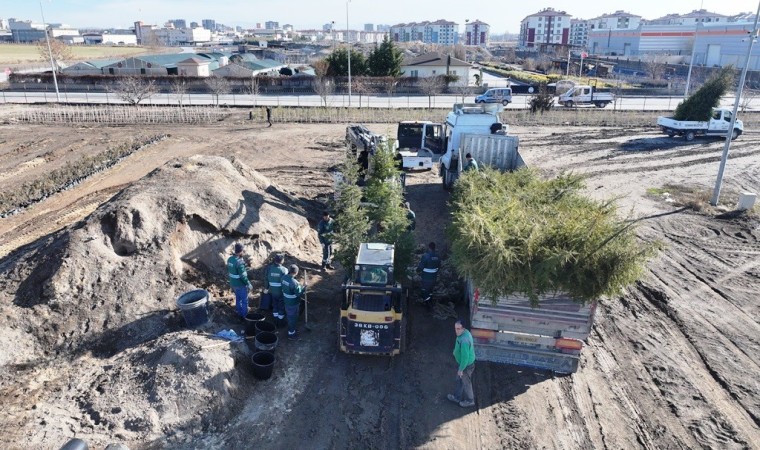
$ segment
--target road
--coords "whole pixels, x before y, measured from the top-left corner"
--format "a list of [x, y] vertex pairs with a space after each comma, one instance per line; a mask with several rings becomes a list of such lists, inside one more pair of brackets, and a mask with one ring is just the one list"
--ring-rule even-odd
[[[450, 108], [453, 103], [474, 102], [474, 96], [448, 95], [439, 95], [429, 98], [425, 96], [362, 96], [354, 95], [350, 98], [346, 95], [331, 95], [326, 98], [326, 106], [333, 107], [383, 107], [406, 108], [410, 107], [425, 108]], [[255, 97], [248, 95], [229, 94], [219, 96], [218, 104], [230, 106], [307, 106], [311, 107], [325, 105], [318, 95], [259, 95]], [[615, 103], [608, 106], [607, 109], [664, 111], [673, 110], [682, 99], [681, 97], [619, 97]], [[126, 103], [113, 93], [74, 92], [60, 92], [60, 98], [62, 103], [89, 104], [124, 104]], [[19, 104], [56, 103], [55, 92], [3, 91], [0, 94], [0, 103]], [[186, 94], [182, 100], [183, 105], [214, 105], [218, 100], [211, 94]], [[179, 103], [176, 95], [160, 93], [152, 96], [141, 103], [147, 105], [175, 105]], [[513, 103], [508, 105], [506, 109], [527, 109], [530, 95], [515, 95]], [[732, 95], [723, 99], [720, 106], [731, 107], [734, 99]], [[752, 99], [748, 109], [760, 109], [760, 99]]]

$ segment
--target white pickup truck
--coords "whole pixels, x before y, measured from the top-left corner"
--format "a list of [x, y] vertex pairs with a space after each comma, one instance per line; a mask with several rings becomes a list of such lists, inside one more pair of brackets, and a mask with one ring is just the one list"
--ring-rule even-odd
[[[671, 137], [676, 135], [683, 136], [686, 141], [692, 141], [697, 135], [725, 136], [729, 131], [732, 115], [732, 111], [725, 108], [713, 108], [711, 117], [709, 121], [680, 121], [670, 117], [666, 117], [662, 116], [657, 118], [657, 125], [662, 129], [663, 133]], [[736, 119], [730, 139], [735, 139], [743, 133], [743, 121]]]
[[567, 107], [573, 107], [577, 105], [594, 105], [599, 108], [603, 108], [614, 101], [614, 95], [609, 92], [598, 92], [594, 87], [587, 85], [578, 85], [559, 96], [558, 103]]

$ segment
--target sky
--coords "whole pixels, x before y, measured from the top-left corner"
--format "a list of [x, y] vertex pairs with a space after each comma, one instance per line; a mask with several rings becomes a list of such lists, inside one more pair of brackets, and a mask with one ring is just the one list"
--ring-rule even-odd
[[[540, 0], [536, 3], [514, 0], [348, 0], [248, 0], [41, 0], [46, 22], [66, 24], [76, 28], [130, 28], [138, 19], [148, 24], [162, 25], [170, 19], [183, 19], [200, 23], [202, 19], [213, 19], [226, 25], [250, 28], [270, 20], [292, 25], [297, 29], [321, 29], [324, 24], [336, 21], [336, 27], [345, 29], [347, 17], [350, 29], [362, 29], [365, 23], [394, 25], [400, 23], [431, 21], [442, 19], [458, 23], [462, 32], [466, 19], [483, 21], [491, 26], [491, 33], [517, 33], [522, 19], [547, 7], [564, 11], [576, 18], [587, 19], [621, 10], [650, 19], [673, 13], [683, 14], [699, 8], [726, 15], [748, 12], [755, 13], [759, 7], [756, 0]], [[0, 0], [0, 18], [12, 18], [41, 22], [40, 0]]]

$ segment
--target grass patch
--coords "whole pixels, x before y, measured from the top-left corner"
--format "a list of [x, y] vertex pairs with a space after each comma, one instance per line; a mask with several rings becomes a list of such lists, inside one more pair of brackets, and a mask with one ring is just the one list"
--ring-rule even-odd
[[[70, 46], [75, 61], [85, 60], [115, 58], [120, 58], [157, 52], [145, 47], [126, 46], [80, 45], [80, 46]], [[39, 54], [36, 44], [2, 44], [0, 47], [0, 64], [4, 65], [38, 63], [50, 63]], [[158, 53], [165, 53], [164, 49], [160, 49]], [[180, 49], [171, 49], [171, 52], [176, 52]]]

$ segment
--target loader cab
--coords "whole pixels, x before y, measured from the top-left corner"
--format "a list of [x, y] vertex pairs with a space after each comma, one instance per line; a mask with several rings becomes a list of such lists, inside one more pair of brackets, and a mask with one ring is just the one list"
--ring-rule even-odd
[[407, 320], [405, 316], [407, 299], [400, 284], [395, 281], [393, 268], [394, 260], [394, 245], [379, 243], [361, 243], [351, 277], [343, 286], [343, 294], [339, 324], [339, 346], [341, 351], [349, 353], [384, 355], [396, 355], [402, 352], [406, 344], [406, 334]]

